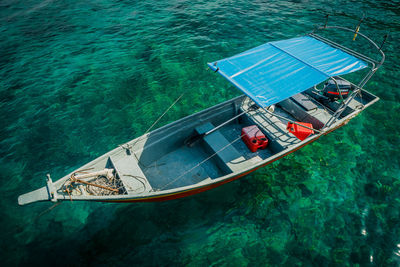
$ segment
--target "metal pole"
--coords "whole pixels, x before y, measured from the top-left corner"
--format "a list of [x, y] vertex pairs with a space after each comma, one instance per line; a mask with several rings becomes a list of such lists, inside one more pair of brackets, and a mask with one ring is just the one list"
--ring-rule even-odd
[[293, 124], [295, 124], [302, 127], [307, 128], [307, 129], [315, 131], [319, 133], [323, 133], [324, 132], [313, 128], [308, 127], [293, 121], [287, 118], [273, 113], [267, 110], [267, 109], [263, 107], [261, 108], [269, 114], [276, 117], [287, 121]]

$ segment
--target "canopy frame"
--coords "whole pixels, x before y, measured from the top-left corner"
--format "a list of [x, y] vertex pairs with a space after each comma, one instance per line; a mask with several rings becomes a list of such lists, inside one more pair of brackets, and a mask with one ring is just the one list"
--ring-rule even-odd
[[[385, 60], [385, 55], [382, 49], [383, 44], [386, 40], [386, 36], [381, 46], [379, 46], [371, 39], [364, 34], [359, 31], [359, 26], [354, 29], [352, 29], [340, 26], [327, 26], [326, 22], [324, 26], [320, 26], [316, 28], [310, 33], [308, 35], [327, 44], [337, 48], [347, 53], [363, 60], [371, 64], [370, 70], [361, 80], [357, 85], [352, 84], [355, 88], [345, 101], [342, 101], [341, 105], [337, 109], [330, 120], [325, 124], [324, 128], [328, 127], [334, 123], [340, 116], [357, 94], [361, 94], [361, 91], [365, 85], [382, 65]], [[334, 29], [346, 31], [351, 32], [355, 34], [353, 40], [353, 42], [355, 38], [358, 34], [367, 41], [379, 52], [381, 56], [380, 60], [375, 60], [363, 54], [346, 47], [316, 33], [316, 32], [321, 31], [327, 30], [328, 29]], [[336, 81], [334, 80], [337, 86], [338, 92], [341, 92]], [[341, 98], [343, 100], [342, 95]]]
[[[383, 63], [385, 59], [385, 55], [380, 47], [373, 41], [365, 35], [359, 32], [359, 25], [355, 30], [339, 26], [327, 26], [326, 24], [323, 26], [316, 27], [311, 33], [305, 35], [328, 45], [356, 58], [366, 62], [370, 64], [364, 65], [365, 66], [370, 67], [368, 72], [357, 85], [353, 85], [355, 89], [351, 93], [345, 101], [342, 95], [339, 86], [334, 76], [342, 77], [338, 75], [329, 75], [323, 71], [311, 65], [306, 62], [275, 45], [273, 42], [268, 44], [294, 58], [313, 69], [319, 72], [328, 78], [333, 80], [335, 83], [339, 93], [341, 102], [339, 106], [332, 116], [332, 117], [324, 126], [321, 130], [333, 124], [340, 116], [357, 94], [360, 94], [363, 87], [380, 67]], [[355, 37], [358, 35], [365, 39], [377, 49], [381, 55], [380, 61], [372, 59], [365, 55], [335, 42], [316, 33], [328, 29], [334, 29], [352, 32], [355, 33]], [[243, 87], [233, 79], [231, 79], [242, 73], [239, 72], [231, 76], [228, 75], [222, 71], [219, 71], [218, 60], [212, 64], [208, 64], [210, 68], [228, 80], [242, 91], [244, 92], [256, 103], [260, 101], [259, 99], [255, 99], [253, 93], [246, 93], [247, 89]], [[247, 69], [243, 69], [242, 72], [247, 71]], [[350, 73], [348, 72], [343, 74]], [[264, 108], [266, 107], [260, 106]]]

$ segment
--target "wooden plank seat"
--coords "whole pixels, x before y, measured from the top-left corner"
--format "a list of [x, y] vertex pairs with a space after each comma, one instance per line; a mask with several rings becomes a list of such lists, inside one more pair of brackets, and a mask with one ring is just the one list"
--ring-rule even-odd
[[[209, 153], [217, 153], [213, 158], [217, 163], [220, 168], [224, 171], [230, 173], [241, 170], [244, 167], [239, 164], [246, 161], [244, 157], [235, 149], [233, 145], [229, 145], [229, 141], [225, 138], [221, 132], [218, 130], [204, 137], [203, 138], [204, 142]], [[206, 123], [195, 128], [196, 134], [201, 134], [211, 130], [215, 128], [215, 126], [209, 122]]]
[[305, 95], [301, 93], [298, 93], [298, 94], [292, 96], [290, 99], [307, 111], [310, 111], [318, 109], [318, 106]]
[[115, 170], [121, 180], [123, 185], [128, 193], [134, 193], [149, 192], [152, 188], [147, 179], [145, 175], [138, 164], [137, 159], [132, 155], [121, 154], [121, 155], [113, 156], [109, 157], [109, 162]]

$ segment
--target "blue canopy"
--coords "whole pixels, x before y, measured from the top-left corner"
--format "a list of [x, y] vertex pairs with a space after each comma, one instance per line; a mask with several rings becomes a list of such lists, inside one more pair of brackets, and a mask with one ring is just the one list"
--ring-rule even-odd
[[291, 96], [304, 91], [322, 82], [330, 77], [350, 73], [364, 68], [368, 66], [365, 62], [341, 50], [335, 48], [321, 41], [315, 39], [309, 36], [301, 37], [267, 43], [244, 52], [229, 58], [224, 59], [208, 64], [211, 69], [217, 71], [247, 95], [261, 107], [265, 107], [288, 98]]

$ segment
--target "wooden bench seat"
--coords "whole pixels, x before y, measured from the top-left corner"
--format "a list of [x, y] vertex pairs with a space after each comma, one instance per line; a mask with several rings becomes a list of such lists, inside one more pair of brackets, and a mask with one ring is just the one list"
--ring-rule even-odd
[[[223, 136], [221, 132], [217, 130], [203, 138], [207, 150], [212, 154], [217, 153], [213, 158], [217, 163], [220, 168], [224, 171], [230, 173], [241, 170], [243, 167], [238, 166], [246, 159], [232, 146], [234, 145], [229, 145], [229, 141]], [[195, 128], [197, 134], [201, 134], [213, 129], [215, 126], [209, 122]]]
[[145, 175], [138, 164], [137, 159], [132, 155], [121, 154], [123, 155], [113, 156], [109, 157], [109, 161], [115, 170], [121, 180], [123, 185], [128, 193], [134, 193], [149, 192], [152, 188], [147, 179]]

